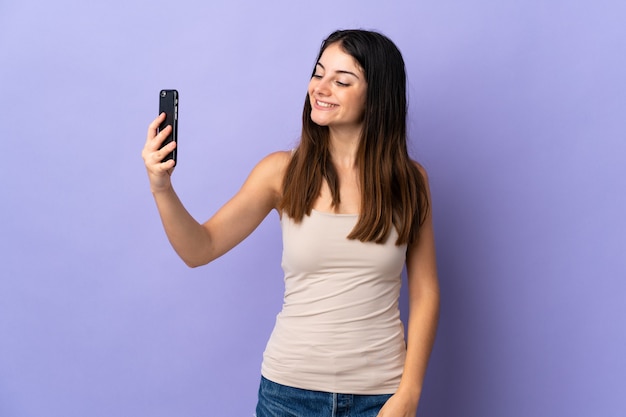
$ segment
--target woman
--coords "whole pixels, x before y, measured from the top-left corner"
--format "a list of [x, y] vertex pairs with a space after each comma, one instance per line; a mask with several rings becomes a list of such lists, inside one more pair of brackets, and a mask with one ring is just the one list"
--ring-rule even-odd
[[[433, 232], [426, 172], [408, 157], [406, 142], [406, 74], [401, 53], [389, 39], [376, 32], [350, 30], [333, 32], [323, 43], [308, 88], [304, 109], [302, 137], [296, 150], [269, 154], [252, 171], [239, 192], [203, 225], [193, 219], [176, 196], [170, 181], [174, 161], [160, 162], [177, 145], [172, 143], [158, 150], [170, 127], [157, 134], [157, 126], [165, 119], [162, 114], [150, 124], [143, 153], [152, 191], [168, 237], [177, 254], [191, 267], [203, 265], [226, 253], [253, 231], [273, 208], [279, 212], [283, 234], [285, 282], [284, 304], [264, 354], [256, 417], [316, 416], [415, 417], [429, 355], [434, 341], [439, 303]], [[406, 344], [398, 310], [401, 271], [406, 264], [410, 307]]]

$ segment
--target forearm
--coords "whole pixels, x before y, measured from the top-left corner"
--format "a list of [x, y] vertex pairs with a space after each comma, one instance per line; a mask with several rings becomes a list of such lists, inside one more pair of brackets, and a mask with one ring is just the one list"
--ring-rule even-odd
[[188, 266], [193, 267], [199, 266], [208, 263], [211, 259], [211, 239], [206, 229], [192, 217], [183, 205], [172, 187], [171, 186], [166, 189], [157, 192], [153, 191], [153, 195], [158, 209], [165, 232], [173, 248], [180, 257]]
[[409, 314], [407, 337], [407, 351], [403, 374], [398, 392], [408, 396], [414, 400], [416, 405], [421, 394], [423, 382], [435, 338], [438, 321], [439, 311], [439, 295], [438, 291], [432, 291], [421, 295], [411, 302], [411, 310]]

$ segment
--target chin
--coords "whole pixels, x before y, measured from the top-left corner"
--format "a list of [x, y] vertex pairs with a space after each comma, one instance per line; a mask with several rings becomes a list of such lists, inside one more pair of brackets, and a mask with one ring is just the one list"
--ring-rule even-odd
[[319, 126], [328, 126], [328, 121], [314, 116], [315, 115], [311, 114], [310, 118], [312, 122]]

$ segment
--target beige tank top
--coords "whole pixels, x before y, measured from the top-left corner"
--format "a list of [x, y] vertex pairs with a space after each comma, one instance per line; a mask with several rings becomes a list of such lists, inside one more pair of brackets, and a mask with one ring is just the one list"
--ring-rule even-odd
[[264, 353], [262, 371], [265, 378], [284, 385], [311, 390], [355, 394], [387, 394], [396, 392], [402, 374], [406, 350], [403, 325], [399, 317], [398, 301], [401, 284], [401, 274], [405, 261], [406, 245], [396, 246], [397, 232], [393, 231], [385, 244], [366, 243], [346, 238], [356, 224], [358, 215], [325, 213], [314, 210], [298, 225], [286, 215], [282, 215], [283, 249], [282, 265], [285, 275], [285, 292], [282, 310], [277, 316], [275, 326]]

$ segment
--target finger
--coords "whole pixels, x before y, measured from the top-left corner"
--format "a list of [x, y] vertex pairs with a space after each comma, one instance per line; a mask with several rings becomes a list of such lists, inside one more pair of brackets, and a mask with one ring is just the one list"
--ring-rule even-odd
[[[167, 126], [166, 128], [154, 137], [148, 136], [147, 140], [142, 150], [142, 156], [144, 160], [148, 161], [149, 158], [151, 158], [153, 153], [160, 150], [165, 139], [171, 131], [171, 126]], [[173, 148], [177, 145], [171, 145], [174, 146], [170, 149], [175, 149]], [[169, 143], [175, 143], [174, 141]]]
[[152, 160], [156, 163], [160, 163], [167, 155], [175, 149], [177, 145], [176, 142], [170, 142], [170, 143], [159, 149], [151, 153]]
[[168, 125], [157, 134], [153, 137], [148, 139], [148, 143], [146, 145], [152, 150], [157, 150], [162, 147], [165, 140], [172, 132], [172, 126]]
[[146, 164], [147, 169], [150, 177], [161, 177], [166, 174], [171, 176], [175, 166], [175, 160], [171, 159], [163, 162], [159, 161], [156, 161], [152, 164]]
[[166, 173], [169, 175], [171, 175], [174, 169], [175, 163], [173, 159], [169, 159], [171, 160], [156, 163], [152, 169], [151, 170], [155, 175], [160, 176]]
[[161, 163], [161, 168], [166, 171], [167, 171], [169, 175], [171, 175], [174, 169], [175, 165], [175, 161], [172, 159], [169, 160]]
[[157, 116], [149, 125], [147, 135], [148, 140], [155, 137], [157, 133], [157, 130], [160, 124], [164, 121], [166, 116], [164, 112], [163, 112]]
[[159, 146], [155, 146], [151, 143], [147, 143], [144, 147], [142, 151], [142, 157], [146, 165], [147, 166], [159, 164], [163, 159], [168, 154], [174, 150], [177, 146], [176, 142], [171, 142], [161, 148]]

